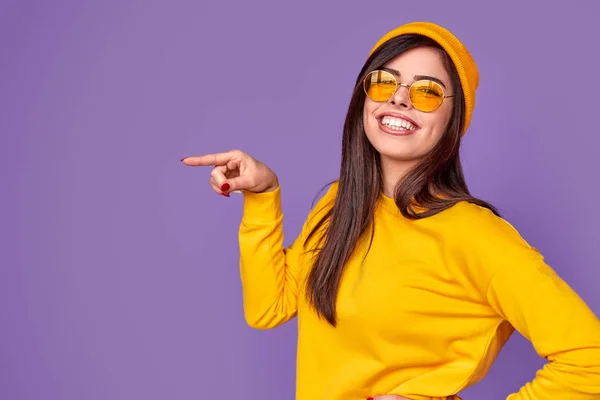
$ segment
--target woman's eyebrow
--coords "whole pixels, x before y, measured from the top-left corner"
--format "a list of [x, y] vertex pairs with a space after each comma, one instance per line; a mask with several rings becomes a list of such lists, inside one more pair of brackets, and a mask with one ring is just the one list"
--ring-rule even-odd
[[[424, 75], [416, 75], [413, 77], [415, 81], [420, 80], [426, 79], [429, 80], [439, 83], [445, 90], [447, 88], [441, 79], [432, 76]], [[399, 71], [388, 67], [381, 67], [380, 69], [391, 73], [398, 77], [402, 76], [401, 75]]]

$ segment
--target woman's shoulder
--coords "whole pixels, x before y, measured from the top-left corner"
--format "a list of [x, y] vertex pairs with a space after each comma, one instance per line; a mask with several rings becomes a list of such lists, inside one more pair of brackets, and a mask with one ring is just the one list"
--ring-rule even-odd
[[339, 180], [334, 180], [323, 186], [319, 191], [315, 197], [313, 201], [309, 215], [309, 219], [316, 217], [321, 217], [327, 213], [334, 205], [338, 189]]
[[450, 218], [462, 223], [468, 223], [476, 221], [495, 224], [503, 220], [502, 218], [498, 216], [490, 209], [475, 203], [464, 200], [458, 202], [444, 212]]
[[452, 232], [452, 235], [458, 239], [465, 240], [476, 243], [480, 241], [507, 241], [521, 244], [526, 247], [530, 247], [521, 234], [512, 223], [503, 217], [495, 214], [491, 209], [468, 201], [461, 201], [440, 214], [440, 223]]
[[544, 255], [535, 247], [505, 218], [496, 214], [488, 208], [469, 202], [461, 201], [446, 211], [445, 220], [437, 226], [442, 230], [445, 243], [456, 257], [460, 258], [465, 266], [474, 274], [483, 274], [488, 277], [499, 272], [507, 274], [515, 278], [529, 271], [542, 270], [546, 275], [554, 273], [544, 265]]
[[[325, 232], [329, 222], [329, 213], [335, 202], [338, 185], [338, 181], [336, 180], [322, 187], [316, 194], [304, 223], [302, 231], [302, 236], [306, 239], [309, 235], [312, 236], [312, 233], [319, 233], [318, 237], [320, 238], [324, 232]], [[314, 243], [315, 238], [313, 236], [313, 241]]]

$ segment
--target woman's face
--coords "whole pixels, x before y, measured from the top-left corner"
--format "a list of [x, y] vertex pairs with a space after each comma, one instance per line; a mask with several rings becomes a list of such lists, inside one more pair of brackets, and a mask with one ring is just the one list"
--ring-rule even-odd
[[[407, 87], [400, 87], [387, 102], [376, 102], [366, 97], [363, 116], [366, 135], [373, 146], [380, 154], [383, 162], [398, 162], [417, 161], [429, 152], [437, 143], [444, 133], [452, 115], [453, 107], [452, 99], [445, 99], [437, 110], [428, 113], [416, 110], [411, 103]], [[441, 56], [436, 49], [420, 47], [405, 52], [384, 65], [389, 70], [395, 70], [399, 74], [395, 77], [400, 83], [410, 85], [421, 76], [427, 76], [439, 79], [443, 84], [445, 95], [454, 95], [449, 75], [444, 66]], [[400, 130], [395, 128], [388, 125], [402, 126]]]

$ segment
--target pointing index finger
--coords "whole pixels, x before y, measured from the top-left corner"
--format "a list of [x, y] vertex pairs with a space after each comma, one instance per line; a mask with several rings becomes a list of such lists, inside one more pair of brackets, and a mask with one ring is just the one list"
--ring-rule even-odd
[[226, 165], [234, 156], [233, 152], [223, 152], [225, 153], [205, 154], [207, 155], [189, 157], [183, 158], [181, 161], [185, 164], [191, 166], [217, 166]]

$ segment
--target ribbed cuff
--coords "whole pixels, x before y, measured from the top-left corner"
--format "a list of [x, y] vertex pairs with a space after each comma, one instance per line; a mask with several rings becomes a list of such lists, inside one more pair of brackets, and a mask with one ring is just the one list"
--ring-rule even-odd
[[281, 205], [281, 200], [280, 185], [274, 191], [257, 193], [245, 191], [243, 193], [244, 198], [243, 219], [246, 223], [257, 224], [267, 224], [272, 223], [282, 216]]

